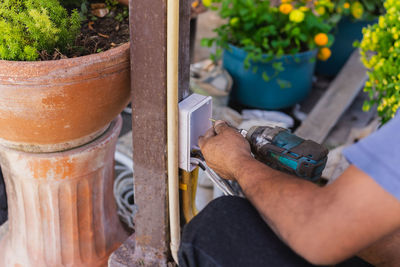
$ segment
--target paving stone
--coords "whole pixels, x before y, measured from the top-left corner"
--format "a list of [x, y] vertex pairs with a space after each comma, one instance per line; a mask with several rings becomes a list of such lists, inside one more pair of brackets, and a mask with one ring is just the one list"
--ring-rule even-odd
[[135, 248], [134, 235], [132, 235], [115, 251], [112, 254], [109, 259], [108, 266], [111, 267], [121, 267], [134, 266], [135, 259], [133, 258]]

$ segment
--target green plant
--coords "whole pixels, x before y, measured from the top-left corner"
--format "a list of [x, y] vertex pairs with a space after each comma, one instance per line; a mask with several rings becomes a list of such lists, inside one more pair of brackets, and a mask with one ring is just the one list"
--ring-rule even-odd
[[341, 15], [345, 15], [350, 17], [356, 20], [371, 20], [376, 19], [379, 15], [384, 13], [384, 8], [383, 6], [384, 0], [337, 0], [336, 3], [336, 12]]
[[121, 22], [125, 19], [128, 18], [129, 14], [129, 11], [127, 7], [123, 7], [123, 11], [122, 12], [117, 14], [115, 17], [116, 20], [120, 22]]
[[[328, 34], [333, 26], [325, 15], [320, 15], [316, 12], [316, 7], [312, 2], [305, 0], [293, 1], [285, 0], [278, 6], [272, 6], [269, 0], [212, 0], [210, 4], [210, 8], [219, 12], [220, 16], [228, 22], [213, 30], [217, 33], [217, 37], [208, 39], [203, 39], [202, 44], [209, 47], [216, 43], [217, 48], [216, 53], [211, 57], [215, 60], [220, 57], [223, 49], [230, 49], [228, 45], [233, 45], [241, 48], [247, 52], [247, 57], [244, 62], [244, 67], [249, 68], [252, 62], [268, 62], [285, 55], [293, 55], [297, 53], [316, 49], [322, 47], [328, 48], [333, 43], [333, 37]], [[317, 45], [315, 39], [318, 34], [323, 35], [326, 41]], [[283, 71], [282, 64], [275, 63], [274, 67], [277, 73]], [[333, 8], [333, 4], [326, 0], [326, 8]], [[264, 74], [264, 80], [271, 78]], [[320, 3], [318, 7], [323, 7]]]
[[65, 7], [73, 7], [77, 8], [80, 7], [80, 6], [84, 0], [60, 0], [60, 3]]
[[0, 58], [7, 60], [36, 60], [42, 50], [52, 54], [56, 48], [63, 52], [72, 44], [80, 30], [81, 18], [77, 11], [73, 10], [70, 15], [65, 8], [61, 6], [58, 0], [2, 0], [0, 3]]
[[63, 6], [70, 10], [73, 9], [79, 9], [79, 13], [81, 17], [82, 22], [83, 21], [87, 19], [88, 9], [90, 2], [89, 4], [89, 0], [59, 0], [62, 6]]
[[365, 102], [363, 108], [366, 111], [376, 104], [379, 116], [382, 118], [382, 123], [385, 123], [393, 117], [400, 106], [400, 23], [399, 19], [400, 15], [400, 2], [396, 0], [386, 0], [385, 5], [387, 13], [379, 18], [379, 23], [373, 25], [363, 30], [364, 38], [358, 45], [361, 51], [362, 61], [368, 69], [369, 80], [367, 82], [364, 90], [369, 93], [370, 101]]
[[119, 3], [117, 0], [105, 0], [106, 6], [111, 9], [112, 8], [116, 7]]

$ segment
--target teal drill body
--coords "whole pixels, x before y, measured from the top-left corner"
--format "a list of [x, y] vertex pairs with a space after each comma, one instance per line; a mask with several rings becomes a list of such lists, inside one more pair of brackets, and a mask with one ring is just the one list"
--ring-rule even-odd
[[278, 127], [258, 126], [250, 129], [245, 135], [251, 146], [251, 149], [256, 159], [266, 164], [275, 169], [283, 171], [314, 182], [320, 178], [327, 161], [328, 150], [323, 146], [311, 140], [305, 140], [291, 133], [286, 129]]

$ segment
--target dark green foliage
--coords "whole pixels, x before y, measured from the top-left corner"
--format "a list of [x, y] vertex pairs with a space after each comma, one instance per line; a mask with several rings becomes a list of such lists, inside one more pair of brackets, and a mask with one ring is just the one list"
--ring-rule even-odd
[[[328, 34], [332, 28], [333, 24], [329, 19], [326, 14], [319, 14], [315, 11], [316, 7], [321, 6], [325, 9], [333, 9], [333, 4], [329, 1], [316, 1], [312, 2], [307, 0], [286, 1], [286, 5], [290, 6], [290, 10], [286, 13], [281, 10], [281, 6], [276, 6], [271, 4], [272, 0], [210, 0], [211, 4], [210, 9], [218, 11], [220, 16], [226, 23], [213, 30], [218, 34], [213, 38], [202, 39], [202, 45], [210, 47], [216, 44], [216, 52], [210, 56], [214, 60], [218, 60], [222, 55], [223, 50], [230, 50], [229, 45], [234, 45], [244, 50], [247, 54], [243, 63], [245, 68], [249, 69], [253, 63], [265, 63], [270, 62], [285, 55], [295, 55], [302, 52], [314, 50], [319, 48], [314, 39], [317, 34], [321, 33]], [[275, 63], [272, 65], [275, 71], [274, 77], [263, 73], [263, 80], [268, 81], [275, 77], [284, 70], [283, 64]], [[289, 86], [288, 82], [282, 80], [277, 82], [283, 89]], [[329, 43], [323, 46], [329, 47], [333, 43], [334, 37], [329, 34]], [[285, 1], [273, 1], [282, 3]], [[252, 68], [253, 72], [257, 70]]]
[[72, 7], [79, 8], [84, 0], [60, 0], [60, 3], [65, 7]]
[[127, 7], [124, 7], [123, 11], [122, 12], [117, 14], [115, 17], [116, 20], [120, 22], [121, 22], [126, 18], [129, 16], [129, 11]]
[[105, 0], [106, 5], [110, 8], [113, 7], [117, 6], [119, 3], [117, 0]]
[[0, 59], [11, 60], [37, 60], [40, 50], [52, 54], [56, 48], [63, 52], [72, 44], [80, 30], [81, 19], [78, 12], [75, 10], [69, 15], [66, 9], [60, 5], [59, 0], [1, 0], [0, 5]]
[[[215, 43], [218, 49], [214, 57], [218, 58], [222, 52], [220, 48], [225, 49], [229, 49], [228, 44], [238, 46], [250, 54], [245, 64], [249, 66], [250, 61], [255, 62], [266, 62], [270, 61], [274, 58], [289, 54], [293, 55], [300, 52], [316, 49], [317, 47], [314, 41], [314, 36], [319, 33], [329, 33], [331, 26], [323, 15], [317, 15], [309, 8], [303, 12], [304, 18], [301, 22], [290, 21], [290, 16], [280, 12], [279, 8], [272, 5], [270, 0], [212, 0], [212, 2], [218, 4], [210, 7], [219, 12], [220, 17], [226, 20], [226, 23], [213, 30], [217, 33], [217, 37], [203, 40], [202, 45], [211, 47]], [[298, 9], [305, 6], [308, 1], [304, 0], [297, 1], [287, 1], [295, 4], [292, 9]]]

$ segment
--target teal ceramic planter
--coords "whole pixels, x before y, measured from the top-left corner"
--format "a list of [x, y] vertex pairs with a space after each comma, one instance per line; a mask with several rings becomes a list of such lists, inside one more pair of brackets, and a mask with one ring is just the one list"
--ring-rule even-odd
[[[263, 109], [282, 109], [292, 106], [306, 98], [312, 86], [312, 78], [314, 71], [317, 51], [310, 51], [293, 55], [284, 56], [267, 63], [253, 63], [249, 69], [244, 68], [244, 60], [248, 54], [244, 50], [230, 45], [231, 50], [224, 51], [223, 58], [223, 66], [232, 76], [234, 83], [231, 94], [231, 100], [233, 103], [248, 107]], [[264, 80], [262, 75], [264, 72], [271, 77], [275, 75], [275, 70], [272, 65], [275, 62], [283, 62], [284, 71], [279, 73], [278, 76], [271, 79], [267, 82]], [[288, 81], [292, 85], [288, 88], [282, 88], [277, 81]], [[252, 71], [253, 67], [257, 67], [257, 72]]]
[[332, 56], [326, 61], [317, 61], [316, 72], [319, 75], [328, 76], [332, 77], [337, 75], [349, 58], [355, 49], [353, 46], [353, 44], [356, 40], [361, 41], [362, 37], [362, 29], [368, 25], [376, 23], [376, 20], [370, 21], [352, 21], [350, 18], [346, 17], [339, 22], [335, 36], [335, 41], [331, 48]]

